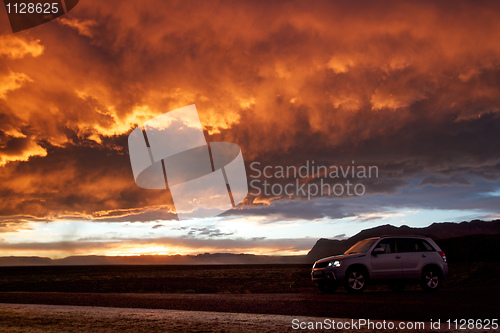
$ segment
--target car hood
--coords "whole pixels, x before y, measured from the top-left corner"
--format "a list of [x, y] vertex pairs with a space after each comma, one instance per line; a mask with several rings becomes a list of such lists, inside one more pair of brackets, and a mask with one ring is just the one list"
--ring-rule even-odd
[[366, 255], [366, 253], [360, 253], [356, 254], [346, 254], [333, 256], [320, 259], [315, 262], [328, 262], [334, 260], [342, 260], [354, 258], [361, 257]]

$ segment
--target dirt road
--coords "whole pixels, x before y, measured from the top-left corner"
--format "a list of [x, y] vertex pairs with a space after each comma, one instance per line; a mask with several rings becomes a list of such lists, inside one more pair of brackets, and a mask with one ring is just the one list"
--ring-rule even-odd
[[499, 294], [488, 289], [475, 289], [473, 290], [442, 290], [435, 293], [427, 293], [420, 291], [408, 291], [400, 293], [375, 291], [356, 295], [352, 295], [342, 292], [329, 295], [311, 293], [307, 294], [165, 294], [87, 293], [0, 292], [0, 303], [44, 304], [136, 308], [247, 313], [340, 318], [354, 318], [400, 320], [419, 320], [424, 321], [469, 318], [479, 319], [496, 318], [500, 312]]
[[[0, 332], [28, 332], [32, 333], [59, 332], [162, 332], [239, 332], [237, 333], [310, 331], [311, 327], [320, 328], [314, 332], [329, 332], [352, 331], [363, 333], [374, 332], [394, 332], [394, 329], [387, 330], [365, 326], [346, 329], [339, 328], [339, 324], [346, 325], [351, 323], [351, 319], [339, 319], [315, 317], [276, 315], [237, 313], [170, 310], [75, 306], [15, 304], [0, 304]], [[412, 328], [411, 332], [429, 332], [431, 327], [429, 323], [422, 322], [417, 330]], [[384, 325], [415, 325], [416, 323], [395, 321]], [[443, 327], [439, 330], [431, 330], [435, 332], [456, 332]], [[383, 325], [382, 322], [373, 321], [372, 325]], [[332, 330], [326, 325], [334, 325]], [[302, 323], [304, 331], [298, 323]], [[397, 329], [396, 331], [410, 331]]]

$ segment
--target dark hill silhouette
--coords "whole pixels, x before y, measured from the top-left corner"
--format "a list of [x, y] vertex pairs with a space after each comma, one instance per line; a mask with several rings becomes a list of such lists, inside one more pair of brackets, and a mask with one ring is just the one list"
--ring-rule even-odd
[[25, 257], [12, 256], [8, 257], [0, 257], [0, 266], [32, 266], [51, 265], [53, 261], [51, 258], [45, 257], [38, 257], [34, 256], [30, 257]]
[[289, 264], [306, 263], [306, 256], [273, 256], [246, 254], [218, 253], [211, 254], [206, 253], [197, 255], [152, 255], [130, 256], [98, 256], [94, 255], [86, 256], [71, 256], [59, 259], [54, 259], [42, 257], [0, 257], [0, 266], [51, 266], [110, 265], [201, 265], [224, 264]]

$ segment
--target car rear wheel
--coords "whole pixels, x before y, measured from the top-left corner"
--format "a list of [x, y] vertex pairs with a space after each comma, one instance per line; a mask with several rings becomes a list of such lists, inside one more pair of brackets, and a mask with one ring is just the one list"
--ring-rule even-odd
[[433, 291], [437, 290], [440, 286], [442, 277], [441, 278], [441, 273], [438, 269], [434, 268], [430, 267], [432, 268], [427, 268], [423, 270], [421, 281], [421, 286], [424, 290], [429, 291]]
[[366, 288], [368, 280], [368, 275], [365, 269], [359, 268], [355, 268], [348, 270], [345, 280], [345, 288], [348, 292], [355, 293], [363, 292]]

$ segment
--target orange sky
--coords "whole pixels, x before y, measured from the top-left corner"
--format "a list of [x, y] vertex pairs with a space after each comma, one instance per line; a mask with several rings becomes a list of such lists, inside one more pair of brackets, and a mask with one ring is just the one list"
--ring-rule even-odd
[[[459, 191], [445, 187], [468, 203], [480, 192], [496, 192], [500, 175], [500, 3], [491, 1], [354, 2], [332, 1], [307, 2], [291, 1], [262, 2], [104, 1], [83, 0], [63, 18], [23, 32], [0, 37], [0, 231], [13, 232], [29, 222], [70, 220], [126, 222], [131, 221], [160, 221], [176, 219], [168, 193], [139, 189], [134, 182], [128, 160], [127, 137], [131, 130], [154, 116], [186, 105], [195, 104], [210, 141], [227, 141], [239, 144], [246, 162], [298, 164], [315, 159], [326, 164], [355, 162], [379, 166], [382, 177], [368, 186], [368, 193], [387, 196], [386, 204], [393, 203], [390, 196], [415, 186], [461, 186]], [[250, 195], [236, 216], [272, 215], [271, 221], [293, 219], [295, 207], [303, 204], [300, 198], [279, 198], [265, 209]], [[461, 209], [458, 201], [434, 199], [434, 188], [407, 201], [418, 200], [421, 209]], [[372, 203], [371, 211], [328, 212], [341, 203], [330, 199], [322, 216], [332, 219], [380, 211], [381, 202]], [[464, 209], [483, 209], [479, 214], [498, 214], [498, 196], [494, 196]], [[301, 212], [311, 212], [318, 207], [302, 207]]]

